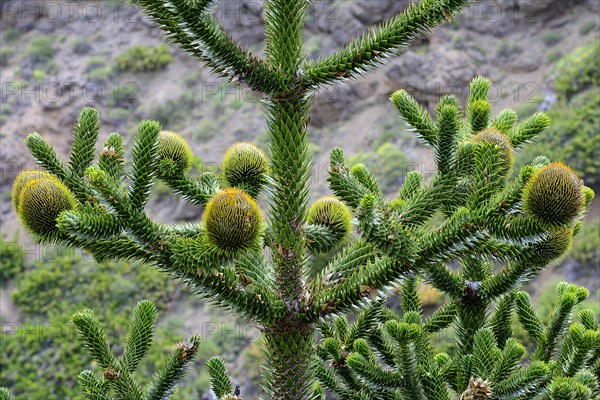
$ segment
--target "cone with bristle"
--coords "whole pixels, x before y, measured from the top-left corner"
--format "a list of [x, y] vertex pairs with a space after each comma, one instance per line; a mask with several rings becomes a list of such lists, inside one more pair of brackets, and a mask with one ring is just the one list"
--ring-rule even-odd
[[257, 197], [262, 187], [265, 183], [268, 170], [268, 162], [266, 157], [260, 149], [251, 143], [244, 142], [240, 142], [234, 144], [226, 150], [222, 165], [222, 176], [228, 185], [239, 188], [247, 192], [253, 197]]
[[321, 225], [327, 227], [339, 242], [346, 238], [350, 233], [352, 229], [352, 216], [349, 209], [344, 203], [334, 196], [324, 196], [315, 201], [309, 208], [308, 212], [307, 223], [312, 224]]
[[38, 170], [30, 169], [32, 170], [25, 170], [19, 173], [15, 179], [12, 188], [12, 204], [15, 211], [18, 211], [19, 199], [20, 193], [23, 187], [29, 182], [34, 179], [43, 178], [51, 178], [55, 176], [46, 171]]
[[262, 216], [258, 206], [253, 198], [241, 190], [233, 188], [229, 188], [215, 195], [207, 204], [203, 216], [203, 223], [207, 231], [209, 243], [215, 246], [218, 251], [226, 253], [242, 251], [251, 247], [257, 243], [261, 230]]
[[73, 210], [76, 206], [76, 202], [74, 196], [66, 186], [55, 177], [51, 176], [31, 179], [21, 188], [18, 203], [17, 213], [22, 223], [33, 236], [41, 242], [50, 241], [58, 232], [57, 224], [56, 220], [60, 213], [67, 210]]
[[586, 200], [582, 183], [573, 171], [565, 165], [559, 162], [555, 162], [547, 165], [535, 172], [528, 181], [523, 191], [523, 206], [526, 212], [537, 217], [541, 220], [548, 223], [559, 225], [571, 222], [580, 212]]
[[491, 399], [493, 394], [491, 390], [489, 382], [480, 378], [471, 377], [469, 381], [469, 385], [459, 398], [459, 400], [484, 400]]
[[184, 138], [175, 132], [166, 130], [160, 132], [158, 138], [158, 166], [157, 175], [161, 178], [175, 177], [180, 175], [190, 169], [193, 157], [192, 152], [190, 147]]
[[557, 259], [566, 253], [572, 246], [574, 229], [572, 228], [566, 228], [551, 233], [535, 245], [535, 253], [545, 261], [543, 262], [548, 262]]
[[509, 138], [501, 132], [493, 128], [489, 128], [478, 133], [470, 139], [474, 142], [479, 143], [485, 142], [493, 144], [499, 147], [502, 161], [503, 161], [502, 172], [505, 173], [510, 170], [514, 163], [513, 147], [512, 146]]

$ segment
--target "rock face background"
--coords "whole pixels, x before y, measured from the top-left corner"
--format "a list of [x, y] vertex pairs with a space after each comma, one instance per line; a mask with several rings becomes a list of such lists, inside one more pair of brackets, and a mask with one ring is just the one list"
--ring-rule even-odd
[[[13, 54], [2, 55], [0, 116], [0, 220], [2, 231], [10, 236], [20, 228], [10, 202], [11, 183], [18, 171], [35, 165], [23, 145], [24, 137], [35, 130], [43, 135], [63, 156], [67, 156], [74, 122], [81, 107], [88, 105], [99, 108], [102, 119], [101, 142], [110, 132], [119, 131], [130, 141], [137, 122], [144, 118], [157, 119], [168, 129], [176, 130], [187, 138], [194, 151], [208, 167], [218, 166], [224, 151], [233, 142], [243, 140], [265, 144], [264, 122], [260, 113], [259, 99], [248, 91], [228, 86], [174, 46], [169, 46], [174, 61], [160, 71], [142, 73], [120, 72], [114, 67], [115, 57], [133, 45], [157, 46], [166, 42], [157, 27], [136, 9], [118, 0], [100, 2], [10, 1], [1, 3], [2, 52], [7, 48], [8, 34], [19, 37], [10, 44]], [[432, 169], [431, 155], [404, 128], [387, 97], [397, 89], [405, 88], [431, 109], [442, 94], [454, 94], [464, 100], [468, 92], [468, 83], [475, 75], [486, 75], [495, 82], [491, 95], [494, 113], [506, 107], [535, 111], [541, 99], [545, 105], [552, 102], [553, 64], [563, 54], [599, 35], [598, 0], [485, 0], [470, 7], [456, 20], [436, 29], [426, 38], [419, 39], [398, 58], [365, 79], [344, 83], [318, 94], [311, 121], [311, 135], [315, 157], [314, 196], [327, 193], [326, 174], [329, 149], [341, 146], [349, 157], [357, 153], [374, 153], [382, 143], [390, 143], [405, 155], [408, 168], [419, 168], [426, 173]], [[323, 0], [316, 3], [307, 15], [306, 46], [309, 58], [325, 55], [403, 9], [410, 1], [388, 0]], [[232, 36], [257, 53], [262, 54], [264, 0], [221, 0], [215, 13]], [[148, 208], [158, 220], [172, 222], [199, 219], [202, 210], [188, 205], [159, 190]], [[51, 37], [51, 67], [41, 75], [39, 62], [32, 56], [28, 46], [35, 37]], [[0, 311], [16, 313], [3, 290]], [[570, 279], [577, 279], [577, 266], [567, 265]], [[597, 201], [591, 214], [599, 215]], [[399, 180], [387, 193], [395, 193]], [[584, 279], [598, 280], [597, 276]]]

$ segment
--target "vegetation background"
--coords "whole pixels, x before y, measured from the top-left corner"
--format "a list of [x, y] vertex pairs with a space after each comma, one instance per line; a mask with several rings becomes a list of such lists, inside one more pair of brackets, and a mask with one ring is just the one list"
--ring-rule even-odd
[[[144, 118], [159, 120], [164, 128], [179, 131], [194, 149], [196, 169], [217, 168], [224, 150], [235, 141], [251, 141], [263, 146], [266, 135], [256, 95], [219, 82], [193, 60], [167, 44], [157, 28], [134, 7], [120, 0], [72, 3], [51, 1], [2, 1], [0, 33], [1, 100], [0, 105], [0, 318], [2, 325], [0, 368], [0, 386], [8, 386], [17, 396], [29, 399], [77, 399], [76, 375], [91, 364], [68, 321], [73, 312], [88, 306], [96, 311], [115, 341], [124, 334], [129, 310], [139, 299], [155, 300], [160, 312], [157, 342], [141, 373], [148, 374], [177, 341], [198, 332], [204, 339], [193, 369], [173, 399], [211, 398], [203, 363], [214, 354], [225, 358], [248, 399], [257, 389], [259, 370], [255, 367], [261, 346], [259, 332], [189, 296], [155, 269], [131, 263], [96, 264], [87, 255], [61, 248], [36, 246], [20, 228], [10, 204], [11, 183], [18, 171], [35, 166], [21, 141], [29, 132], [38, 131], [64, 156], [72, 139], [70, 129], [83, 105], [92, 105], [101, 111], [103, 137], [116, 130], [131, 139], [136, 122]], [[517, 158], [522, 164], [541, 153], [571, 165], [596, 192], [600, 189], [600, 4], [595, 0], [483, 0], [467, 9], [461, 17], [435, 30], [429, 38], [409, 47], [404, 55], [362, 82], [349, 82], [319, 94], [311, 122], [310, 135], [315, 159], [313, 186], [316, 195], [329, 193], [325, 181], [329, 148], [340, 145], [350, 157], [349, 164], [365, 162], [391, 197], [409, 170], [433, 172], [431, 155], [402, 127], [387, 97], [402, 87], [428, 106], [444, 94], [467, 95], [469, 81], [476, 75], [488, 75], [495, 83], [490, 96], [495, 112], [506, 107], [515, 108], [522, 118], [542, 109], [553, 118], [552, 128]], [[326, 54], [352, 37], [401, 10], [408, 1], [382, 0], [321, 0], [308, 12], [306, 49], [310, 56]], [[555, 282], [563, 279], [588, 287], [593, 294], [586, 305], [600, 312], [600, 199], [595, 199], [583, 230], [568, 256], [527, 287], [541, 308], [549, 310]], [[260, 54], [263, 45], [262, 0], [221, 0], [215, 13], [235, 38]], [[147, 208], [153, 217], [166, 222], [199, 220], [202, 210], [171, 197], [166, 187], [157, 184], [156, 195]], [[425, 303], [433, 309], [444, 300], [433, 288], [422, 287]], [[451, 350], [452, 339], [441, 336], [438, 345]]]

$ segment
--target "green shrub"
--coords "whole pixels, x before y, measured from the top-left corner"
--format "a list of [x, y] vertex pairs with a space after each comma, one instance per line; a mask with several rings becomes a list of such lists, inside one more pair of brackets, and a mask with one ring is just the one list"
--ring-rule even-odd
[[407, 173], [408, 161], [398, 146], [390, 143], [385, 143], [377, 149], [376, 153], [379, 160], [380, 172], [382, 178], [382, 182], [385, 186], [394, 188], [399, 186], [402, 182], [404, 177]]
[[453, 40], [454, 44], [461, 48], [463, 47], [467, 39], [466, 35], [464, 33], [460, 32], [453, 34]]
[[27, 46], [26, 50], [26, 54], [29, 59], [34, 63], [44, 64], [48, 62], [53, 59], [54, 53], [53, 42], [54, 38], [51, 36], [39, 36], [31, 39]]
[[0, 109], [0, 122], [5, 123], [12, 114], [13, 113], [13, 109], [11, 104], [9, 103], [4, 103]]
[[322, 38], [318, 36], [314, 35], [307, 39], [306, 44], [307, 53], [312, 57], [315, 57], [319, 55], [321, 51], [322, 43]]
[[54, 61], [48, 61], [50, 62], [46, 63], [43, 69], [44, 72], [49, 75], [55, 75], [59, 73], [60, 71], [60, 65]]
[[547, 58], [551, 63], [555, 63], [561, 59], [562, 53], [560, 50], [556, 49], [551, 51], [547, 54]]
[[127, 0], [108, 0], [107, 2], [110, 9], [116, 9], [121, 6], [126, 4], [127, 2]]
[[113, 123], [121, 123], [129, 121], [131, 117], [131, 111], [126, 109], [120, 108], [110, 108], [106, 113], [106, 119]]
[[90, 44], [88, 39], [84, 37], [80, 37], [80, 38], [75, 39], [72, 46], [73, 53], [74, 53], [78, 55], [87, 54], [91, 49], [91, 44]]
[[[89, 257], [61, 247], [56, 247], [44, 252], [44, 260], [37, 262], [17, 279], [12, 297], [19, 309], [30, 315], [43, 315], [55, 311], [68, 314], [80, 308], [91, 307], [97, 308], [97, 304], [101, 304], [108, 310], [118, 310], [125, 300], [139, 297], [137, 293], [148, 294], [158, 301], [158, 308], [174, 298], [175, 284], [165, 280], [161, 273], [138, 264], [126, 263], [111, 263], [97, 264]], [[124, 289], [118, 281], [131, 281], [130, 286]]]
[[115, 60], [118, 68], [123, 71], [139, 72], [152, 71], [164, 68], [173, 61], [173, 57], [171, 56], [167, 45], [163, 45], [156, 47], [140, 45], [141, 46], [133, 46], [117, 56]]
[[209, 119], [203, 119], [199, 124], [197, 129], [193, 131], [193, 137], [200, 142], [206, 141], [211, 139], [217, 135], [218, 131], [214, 123]]
[[[9, 332], [3, 336], [3, 354], [0, 363], [0, 386], [11, 387], [15, 395], [21, 395], [33, 399], [53, 399], [78, 398], [79, 392], [76, 381], [77, 375], [81, 370], [90, 368], [85, 350], [75, 338], [75, 331], [69, 321], [72, 314], [82, 308], [92, 308], [103, 313], [102, 323], [111, 324], [103, 326], [111, 336], [123, 336], [127, 328], [127, 316], [126, 308], [134, 299], [151, 298], [160, 310], [166, 310], [174, 300], [179, 299], [179, 293], [175, 284], [158, 271], [136, 263], [113, 263], [97, 264], [78, 253], [63, 248], [49, 247], [37, 253], [44, 258], [30, 266], [23, 272], [22, 254], [3, 242], [1, 257], [3, 281], [4, 276], [18, 274], [12, 298], [27, 324], [4, 323]], [[164, 352], [178, 340], [162, 341], [160, 335], [156, 340], [162, 344], [153, 351]]]
[[91, 57], [87, 62], [85, 71], [88, 78], [92, 79], [96, 81], [107, 81], [113, 76], [114, 72], [112, 66], [106, 64], [106, 59], [102, 57]]
[[36, 69], [37, 70], [33, 70], [32, 77], [34, 81], [42, 81], [46, 77], [46, 73], [44, 71]]
[[402, 182], [404, 177], [409, 170], [409, 162], [397, 145], [389, 143], [384, 143], [378, 147], [375, 152], [356, 153], [348, 159], [348, 165], [352, 165], [360, 163], [367, 165], [371, 173], [377, 178], [381, 185], [381, 189], [388, 194], [395, 192], [395, 190]]
[[496, 50], [496, 55], [501, 58], [509, 58], [522, 52], [522, 48], [518, 45], [513, 42], [506, 39], [501, 39], [498, 43]]
[[198, 110], [198, 106], [201, 102], [199, 97], [193, 92], [185, 92], [181, 97], [168, 100], [163, 104], [154, 107], [154, 108], [150, 113], [150, 117], [159, 121], [165, 129], [174, 130], [180, 130], [187, 126], [189, 120], [195, 117], [199, 117], [199, 115], [195, 115], [195, 110]]
[[542, 39], [545, 44], [549, 46], [552, 46], [560, 42], [563, 38], [563, 36], [559, 33], [555, 31], [548, 31], [546, 32], [545, 32]]
[[94, 56], [96, 57], [90, 57], [87, 61], [85, 70], [88, 71], [98, 68], [103, 67], [106, 65], [106, 59], [102, 57]]
[[429, 50], [429, 44], [427, 43], [422, 43], [424, 44], [420, 44], [414, 47], [414, 52], [419, 55], [426, 55]]
[[3, 45], [1, 49], [0, 47], [0, 66], [4, 67], [8, 66], [9, 63], [11, 59], [15, 52], [14, 48], [10, 47], [4, 47]]
[[556, 65], [556, 76], [555, 87], [559, 94], [567, 99], [591, 87], [596, 87], [600, 85], [600, 40], [595, 40], [594, 42], [577, 48], [573, 51], [565, 55]]
[[1, 37], [3, 41], [7, 44], [13, 44], [18, 41], [21, 37], [23, 33], [19, 30], [14, 28], [9, 28], [7, 29], [2, 31]]
[[577, 261], [583, 267], [587, 269], [597, 269], [600, 265], [600, 218], [596, 218], [593, 222], [586, 223], [580, 233], [575, 237], [572, 250], [570, 252], [570, 257]]
[[594, 21], [588, 21], [580, 26], [579, 31], [579, 32], [581, 35], [585, 35], [590, 32], [596, 28], [596, 22]]
[[111, 66], [107, 64], [107, 66], [95, 68], [91, 70], [87, 73], [87, 76], [91, 79], [95, 81], [106, 81], [110, 79], [114, 74], [114, 72]]
[[24, 253], [19, 240], [19, 236], [15, 235], [11, 241], [5, 241], [5, 234], [0, 234], [0, 283], [4, 285], [11, 279], [13, 278], [23, 270]]

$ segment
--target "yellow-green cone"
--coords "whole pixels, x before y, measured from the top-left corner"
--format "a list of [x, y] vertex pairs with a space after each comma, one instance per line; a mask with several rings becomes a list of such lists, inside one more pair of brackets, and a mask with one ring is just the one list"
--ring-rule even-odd
[[180, 175], [184, 172], [190, 169], [193, 157], [192, 152], [190, 147], [184, 138], [175, 132], [166, 130], [160, 132], [158, 138], [158, 176], [162, 178]]
[[307, 222], [311, 224], [317, 224], [326, 226], [340, 239], [344, 238], [349, 235], [352, 229], [352, 216], [349, 209], [344, 203], [334, 196], [324, 196], [315, 201], [309, 208], [308, 213]]
[[525, 211], [537, 217], [546, 222], [553, 224], [564, 224], [573, 220], [579, 213], [585, 202], [582, 183], [573, 171], [565, 165], [559, 162], [555, 162], [547, 165], [537, 171], [531, 176], [523, 190], [523, 203]]
[[233, 187], [237, 187], [246, 191], [255, 198], [265, 182], [266, 175], [268, 171], [268, 162], [266, 157], [260, 149], [251, 143], [244, 142], [240, 142], [234, 144], [227, 149], [224, 155], [222, 166], [222, 175], [227, 184]]
[[56, 220], [60, 213], [66, 210], [71, 210], [75, 208], [76, 204], [74, 196], [66, 186], [55, 177], [43, 177], [29, 180], [22, 188], [20, 192], [17, 212], [20, 219], [24, 226], [32, 233], [41, 237], [47, 237], [58, 232], [57, 224]]
[[493, 128], [489, 128], [478, 133], [470, 139], [474, 142], [479, 143], [485, 142], [493, 144], [497, 146], [501, 149], [501, 157], [503, 161], [503, 172], [507, 172], [513, 166], [514, 162], [513, 148], [509, 138], [501, 132]]
[[15, 211], [18, 211], [19, 199], [20, 193], [23, 187], [30, 181], [34, 179], [43, 178], [51, 178], [55, 176], [46, 171], [38, 170], [30, 169], [32, 170], [24, 170], [18, 174], [13, 183], [11, 196], [12, 200], [12, 204]]
[[568, 251], [572, 245], [574, 232], [573, 227], [552, 232], [543, 240], [535, 245], [535, 252], [547, 262], [558, 258]]
[[221, 250], [230, 251], [241, 250], [250, 247], [256, 240], [260, 233], [261, 228], [262, 216], [258, 206], [253, 198], [246, 193], [238, 189], [230, 188], [222, 191], [214, 196], [207, 204], [203, 216], [203, 222], [207, 231], [210, 242]]

